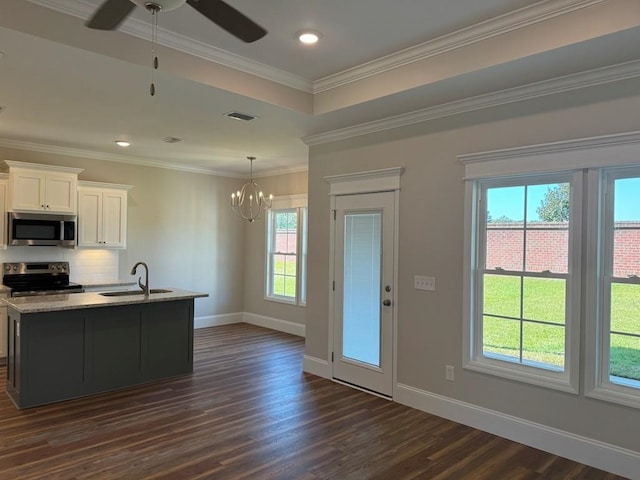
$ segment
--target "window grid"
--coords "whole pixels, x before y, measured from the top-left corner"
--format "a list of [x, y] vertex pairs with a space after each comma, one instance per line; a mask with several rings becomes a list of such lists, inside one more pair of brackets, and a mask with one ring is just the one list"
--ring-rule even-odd
[[[494, 228], [489, 218], [489, 199], [492, 189], [505, 187], [487, 185], [483, 188], [481, 198], [485, 199], [481, 204], [480, 213], [484, 219], [484, 239], [482, 251], [483, 267], [479, 281], [483, 287], [483, 294], [479, 295], [481, 316], [478, 320], [482, 332], [480, 350], [485, 358], [501, 361], [518, 363], [524, 366], [547, 369], [553, 371], [564, 371], [566, 343], [565, 318], [560, 322], [549, 321], [543, 318], [528, 317], [525, 303], [529, 294], [526, 284], [531, 279], [561, 279], [564, 283], [562, 289], [566, 298], [566, 284], [569, 275], [545, 270], [539, 272], [531, 271], [529, 267], [530, 261], [529, 250], [530, 232], [557, 231], [557, 228], [535, 226], [534, 219], [530, 218], [529, 207], [530, 198], [529, 185], [516, 183], [515, 187], [522, 187], [522, 208], [523, 220], [507, 226]], [[488, 249], [490, 246], [489, 231], [522, 232], [517, 237], [522, 244], [519, 265], [510, 264], [520, 269], [506, 269], [499, 265], [487, 268]], [[492, 281], [510, 278], [517, 279], [518, 299], [517, 311], [510, 315], [496, 314], [487, 310], [486, 285]], [[561, 336], [561, 342], [553, 349], [546, 345], [544, 338], [538, 344], [529, 340], [537, 334], [543, 337]], [[504, 330], [509, 331], [509, 321], [517, 325], [517, 352], [515, 351], [516, 345], [505, 340]], [[492, 323], [488, 319], [496, 319], [504, 321], [502, 330]], [[502, 337], [503, 345], [491, 345], [492, 337], [497, 340]], [[560, 334], [550, 334], [555, 329], [561, 330]], [[569, 254], [567, 250], [564, 263], [567, 264]], [[560, 301], [566, 306], [565, 297]], [[566, 308], [562, 312], [566, 317]]]
[[[603, 254], [604, 274], [603, 288], [600, 293], [604, 300], [601, 318], [594, 320], [602, 325], [601, 348], [596, 350], [602, 353], [600, 359], [602, 375], [599, 382], [599, 388], [614, 391], [619, 388], [637, 391], [633, 395], [640, 397], [640, 304], [640, 278], [638, 278], [640, 261], [639, 244], [633, 242], [630, 248], [626, 248], [626, 257], [631, 257], [630, 261], [622, 263], [619, 250], [623, 250], [619, 233], [640, 231], [638, 227], [628, 226], [629, 220], [618, 218], [616, 211], [616, 203], [622, 200], [617, 192], [616, 184], [620, 181], [635, 179], [640, 183], [640, 171], [636, 169], [617, 172], [613, 170], [604, 174], [604, 208], [602, 213], [605, 227], [602, 236], [604, 244]], [[636, 211], [634, 219], [640, 220], [640, 212]], [[626, 331], [619, 328], [622, 324], [626, 325]], [[634, 198], [637, 204], [638, 195]]]
[[267, 232], [267, 262], [266, 266], [265, 299], [300, 305], [304, 305], [306, 294], [305, 282], [304, 278], [306, 267], [305, 263], [306, 245], [306, 207], [293, 207], [289, 208], [273, 208], [268, 211]]

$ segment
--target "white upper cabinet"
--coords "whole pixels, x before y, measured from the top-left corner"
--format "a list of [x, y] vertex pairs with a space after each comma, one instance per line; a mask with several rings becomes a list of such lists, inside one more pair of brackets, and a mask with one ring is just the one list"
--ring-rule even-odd
[[35, 212], [57, 214], [77, 214], [77, 178], [82, 169], [35, 164], [5, 160], [4, 164], [8, 167], [9, 174], [8, 211], [23, 212]]
[[132, 186], [80, 181], [78, 189], [78, 247], [126, 248], [127, 204], [127, 192]]

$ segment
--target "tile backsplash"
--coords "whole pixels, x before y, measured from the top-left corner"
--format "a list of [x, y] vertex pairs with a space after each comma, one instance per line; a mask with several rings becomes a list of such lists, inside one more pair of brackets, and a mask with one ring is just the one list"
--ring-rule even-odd
[[119, 281], [119, 250], [93, 249], [69, 249], [57, 247], [35, 247], [21, 246], [19, 247], [9, 247], [5, 250], [0, 250], [0, 263], [11, 262], [31, 262], [64, 261], [69, 262], [70, 276], [70, 281], [83, 284]]

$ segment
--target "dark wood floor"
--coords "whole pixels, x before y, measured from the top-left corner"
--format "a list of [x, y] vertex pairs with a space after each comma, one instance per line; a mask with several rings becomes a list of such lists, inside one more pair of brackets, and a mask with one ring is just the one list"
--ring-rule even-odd
[[[195, 370], [194, 375], [117, 392], [18, 412], [5, 394], [0, 395], [0, 478], [25, 480], [86, 479], [150, 480], [203, 479], [390, 480], [413, 479], [615, 479], [619, 477], [517, 444], [302, 372], [303, 341], [296, 337], [244, 324], [197, 330], [195, 344]], [[2, 366], [0, 382], [4, 383], [6, 369]]]

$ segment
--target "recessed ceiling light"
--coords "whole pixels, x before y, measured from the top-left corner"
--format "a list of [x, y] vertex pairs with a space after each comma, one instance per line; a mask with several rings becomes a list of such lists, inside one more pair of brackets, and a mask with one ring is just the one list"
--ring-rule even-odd
[[116, 145], [117, 145], [124, 148], [130, 146], [130, 142], [123, 140], [117, 140], [115, 141]]
[[317, 43], [320, 38], [322, 37], [321, 33], [313, 30], [304, 30], [298, 32], [296, 34], [300, 42], [309, 45]]

